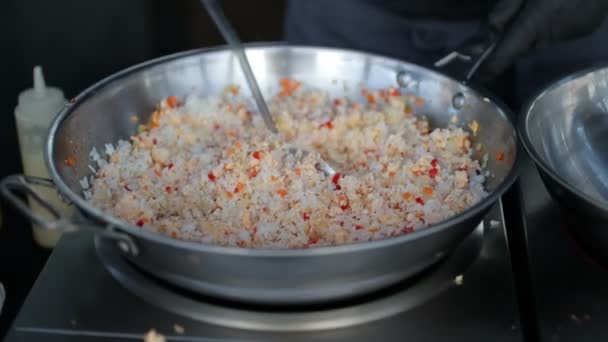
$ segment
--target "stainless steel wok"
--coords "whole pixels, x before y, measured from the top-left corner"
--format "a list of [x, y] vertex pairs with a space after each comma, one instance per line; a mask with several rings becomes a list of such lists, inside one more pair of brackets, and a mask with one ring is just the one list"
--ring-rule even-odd
[[[247, 47], [246, 52], [261, 88], [268, 95], [275, 92], [281, 77], [295, 78], [310, 86], [324, 89], [335, 95], [344, 94], [356, 98], [360, 97], [359, 84], [370, 88], [400, 86], [404, 92], [413, 91], [427, 100], [423, 110], [434, 126], [445, 126], [455, 114], [464, 128], [472, 120], [477, 120], [481, 128], [473, 143], [481, 143], [482, 147], [475, 157], [489, 153], [488, 167], [492, 175], [486, 184], [491, 194], [481, 202], [458, 216], [414, 233], [374, 242], [299, 250], [260, 250], [225, 247], [176, 240], [143, 230], [104, 213], [92, 206], [82, 197], [79, 179], [91, 173], [88, 167], [88, 154], [94, 146], [99, 150], [106, 143], [127, 138], [135, 132], [137, 126], [129, 118], [135, 114], [143, 123], [160, 100], [170, 95], [219, 95], [227, 84], [246, 84], [236, 60], [226, 48], [198, 50], [172, 55], [138, 65], [113, 75], [84, 91], [61, 112], [51, 126], [45, 153], [52, 181], [19, 176], [8, 177], [2, 184], [3, 194], [17, 203], [18, 208], [28, 214], [27, 207], [14, 196], [16, 191], [24, 191], [33, 196], [33, 185], [54, 186], [63, 196], [77, 207], [84, 219], [75, 221], [55, 213], [56, 221], [33, 218], [35, 222], [51, 229], [92, 229], [100, 235], [117, 241], [118, 251], [140, 268], [170, 283], [200, 293], [236, 300], [268, 304], [296, 304], [327, 301], [360, 295], [382, 288], [411, 276], [440, 260], [454, 249], [480, 222], [485, 213], [514, 181], [520, 154], [516, 134], [504, 107], [480, 93], [456, 81], [419, 66], [383, 57], [343, 50], [266, 44]], [[75, 167], [67, 167], [64, 161], [72, 156], [77, 160]], [[504, 159], [500, 162], [493, 156], [504, 152]]]
[[595, 256], [601, 258], [604, 263], [608, 263], [608, 67], [603, 67], [581, 72], [566, 78], [547, 88], [525, 106], [524, 115], [519, 127], [524, 146], [536, 163], [541, 176], [549, 192], [565, 210], [571, 232]]

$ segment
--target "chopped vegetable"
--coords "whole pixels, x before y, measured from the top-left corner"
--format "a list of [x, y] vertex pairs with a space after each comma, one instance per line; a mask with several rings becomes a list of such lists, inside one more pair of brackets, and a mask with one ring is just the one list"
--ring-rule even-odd
[[65, 161], [65, 164], [70, 167], [73, 167], [75, 164], [76, 163], [76, 159], [72, 156], [68, 157]]
[[405, 234], [410, 233], [414, 231], [414, 228], [410, 226], [407, 226], [402, 229], [403, 234], [404, 232]]
[[156, 111], [152, 114], [151, 119], [149, 124], [149, 128], [156, 128], [160, 127], [160, 119], [161, 113], [158, 111]]
[[338, 203], [340, 207], [342, 210], [346, 210], [350, 209], [349, 203], [348, 200], [345, 195], [340, 195], [338, 198]]
[[178, 106], [178, 101], [177, 97], [173, 96], [169, 96], [166, 101], [168, 106], [171, 108], [174, 108]]
[[238, 95], [240, 88], [239, 86], [229, 86], [227, 89], [230, 94], [231, 92], [231, 94], [236, 96], [237, 95]]
[[319, 240], [319, 235], [315, 233], [313, 234], [311, 234], [313, 235], [309, 237], [309, 239], [308, 243], [310, 244], [314, 244], [318, 242]]
[[280, 80], [281, 91], [278, 96], [290, 96], [294, 94], [301, 85], [301, 82], [297, 81], [288, 78], [284, 78]]
[[326, 121], [326, 122], [320, 125], [320, 129], [321, 128], [333, 129], [334, 127], [333, 123], [330, 119], [330, 121]]
[[249, 175], [250, 179], [256, 177], [258, 173], [258, 171], [254, 168], [250, 168], [249, 171]]
[[368, 94], [367, 97], [367, 101], [370, 105], [371, 104], [375, 103], [375, 98], [373, 94]]
[[140, 134], [146, 131], [147, 131], [147, 127], [144, 125], [140, 125], [142, 124], [138, 125], [137, 130], [137, 134]]
[[260, 160], [261, 159], [263, 155], [263, 151], [255, 151], [252, 153], [252, 157], [257, 160]]
[[339, 173], [335, 173], [332, 178], [332, 182], [334, 185], [336, 190], [341, 190], [341, 186], [339, 185], [339, 181], [342, 175], [338, 172]]
[[468, 125], [472, 132], [475, 137], [479, 131], [480, 126], [478, 122], [475, 120], [474, 120]]
[[234, 192], [235, 194], [242, 191], [243, 189], [244, 191], [245, 185], [246, 184], [239, 182], [238, 182], [234, 190]]

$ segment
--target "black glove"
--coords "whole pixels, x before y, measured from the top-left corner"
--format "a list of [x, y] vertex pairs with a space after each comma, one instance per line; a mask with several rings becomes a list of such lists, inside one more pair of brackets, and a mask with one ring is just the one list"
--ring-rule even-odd
[[595, 31], [603, 21], [608, 13], [608, 0], [499, 0], [489, 16], [487, 26], [491, 36], [495, 37], [498, 41], [495, 49], [484, 63], [481, 69], [484, 78], [495, 76], [499, 74], [511, 65], [516, 59], [530, 51], [561, 41], [583, 37]]

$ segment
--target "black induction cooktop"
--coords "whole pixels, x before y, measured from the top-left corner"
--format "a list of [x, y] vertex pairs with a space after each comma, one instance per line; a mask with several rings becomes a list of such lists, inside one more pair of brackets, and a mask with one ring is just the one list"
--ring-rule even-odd
[[110, 250], [110, 246], [83, 232], [65, 235], [55, 249], [7, 336], [6, 341], [36, 341], [141, 340], [147, 331], [154, 329], [166, 336], [169, 341], [250, 341], [284, 340], [358, 341], [406, 339], [416, 341], [523, 341], [523, 335], [505, 230], [502, 207], [499, 202], [476, 230], [452, 255], [417, 278], [385, 293], [352, 303], [342, 303], [340, 307], [319, 308], [303, 312], [266, 312], [263, 308], [255, 310], [233, 307], [225, 308], [216, 303], [209, 303], [176, 290], [169, 290], [147, 278]]

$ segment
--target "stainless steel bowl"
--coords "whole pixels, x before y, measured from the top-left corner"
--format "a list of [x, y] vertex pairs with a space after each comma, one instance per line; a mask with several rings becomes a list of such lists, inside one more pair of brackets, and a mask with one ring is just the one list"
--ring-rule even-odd
[[567, 216], [571, 230], [575, 237], [588, 248], [593, 255], [608, 262], [608, 68], [603, 67], [581, 72], [568, 77], [547, 88], [526, 105], [519, 127], [524, 146], [537, 165], [544, 183], [557, 202], [567, 210]]
[[[184, 96], [193, 93], [204, 96], [219, 95], [227, 84], [245, 84], [237, 62], [230, 51], [224, 48], [189, 51], [141, 64], [114, 75], [87, 89], [63, 110], [51, 126], [45, 153], [52, 181], [33, 180], [22, 176], [14, 176], [2, 181], [2, 192], [28, 215], [27, 207], [14, 196], [13, 190], [22, 190], [32, 194], [31, 183], [56, 186], [59, 192], [77, 206], [86, 221], [74, 222], [58, 215], [56, 221], [36, 220], [38, 224], [49, 228], [76, 229], [89, 227], [99, 234], [115, 239], [124, 256], [137, 266], [167, 281], [190, 290], [236, 300], [269, 304], [287, 304], [329, 301], [371, 292], [409, 277], [440, 260], [458, 246], [474, 229], [488, 210], [515, 180], [520, 156], [516, 134], [505, 108], [488, 96], [440, 74], [416, 65], [388, 58], [352, 51], [310, 47], [297, 47], [271, 44], [247, 47], [246, 52], [256, 77], [267, 96], [276, 92], [279, 78], [288, 77], [297, 79], [310, 86], [363, 101], [358, 86], [364, 85], [370, 88], [400, 86], [403, 92], [414, 92], [427, 100], [422, 110], [436, 127], [447, 126], [454, 115], [465, 129], [472, 120], [477, 120], [481, 128], [472, 143], [482, 145], [473, 157], [480, 158], [486, 153], [490, 155], [488, 168], [492, 175], [487, 182], [489, 196], [464, 212], [439, 223], [413, 233], [384, 240], [347, 245], [296, 250], [244, 249], [174, 240], [142, 229], [104, 213], [83, 199], [79, 179], [89, 175], [88, 155], [92, 148], [103, 149], [104, 144], [127, 138], [135, 132], [137, 126], [129, 118], [134, 115], [145, 123], [156, 103], [170, 95]], [[64, 161], [73, 157], [78, 162], [72, 167], [67, 167]], [[505, 154], [502, 161], [493, 157], [499, 152]]]

